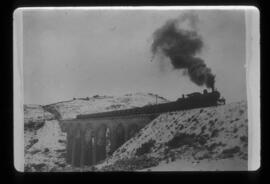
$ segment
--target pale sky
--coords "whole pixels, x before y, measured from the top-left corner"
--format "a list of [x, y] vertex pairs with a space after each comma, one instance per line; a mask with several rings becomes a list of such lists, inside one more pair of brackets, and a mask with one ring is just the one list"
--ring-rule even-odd
[[[202, 91], [205, 87], [198, 87], [179, 71], [171, 68], [170, 63], [161, 65], [157, 60], [151, 61], [151, 53], [152, 33], [161, 26], [169, 19], [179, 17], [188, 10], [166, 10], [161, 11], [153, 10], [63, 10], [29, 10], [24, 12], [23, 19], [23, 46], [24, 98], [25, 104], [47, 104], [79, 97], [90, 97], [97, 94], [104, 95], [119, 95], [138, 92], [149, 92], [158, 94], [170, 100], [174, 100], [185, 94], [198, 91]], [[216, 87], [228, 102], [238, 101], [246, 99], [245, 62], [245, 18], [243, 10], [197, 10], [193, 12], [199, 16], [198, 31], [202, 37], [205, 45], [200, 56], [216, 76]]]

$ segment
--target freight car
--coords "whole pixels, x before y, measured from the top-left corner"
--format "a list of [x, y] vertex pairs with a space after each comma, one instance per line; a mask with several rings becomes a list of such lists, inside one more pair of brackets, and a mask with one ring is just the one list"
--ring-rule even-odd
[[220, 98], [220, 93], [216, 90], [211, 91], [213, 92], [207, 92], [207, 90], [204, 90], [203, 93], [195, 92], [196, 93], [187, 94], [185, 97], [184, 95], [180, 98], [173, 102], [164, 103], [152, 105], [146, 105], [146, 106], [129, 109], [120, 110], [104, 112], [91, 114], [83, 115], [77, 115], [77, 119], [95, 118], [104, 117], [123, 116], [127, 115], [146, 114], [156, 114], [173, 111], [184, 110], [203, 107], [216, 106], [221, 104], [225, 104], [225, 100], [224, 98]]

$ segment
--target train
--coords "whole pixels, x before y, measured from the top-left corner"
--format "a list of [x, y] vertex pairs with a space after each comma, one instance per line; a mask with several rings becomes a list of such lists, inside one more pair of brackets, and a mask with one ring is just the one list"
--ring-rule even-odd
[[158, 114], [167, 112], [183, 110], [187, 110], [197, 108], [207, 107], [220, 105], [225, 104], [225, 100], [223, 97], [221, 98], [220, 92], [215, 89], [214, 91], [214, 89], [210, 92], [209, 92], [205, 89], [204, 88], [203, 93], [197, 92], [192, 93], [184, 95], [182, 95], [182, 97], [177, 99], [176, 101], [164, 103], [149, 105], [145, 105], [147, 106], [133, 108], [120, 110], [111, 111], [89, 114], [77, 115], [77, 119], [97, 118], [104, 117], [124, 116], [129, 115], [150, 114]]

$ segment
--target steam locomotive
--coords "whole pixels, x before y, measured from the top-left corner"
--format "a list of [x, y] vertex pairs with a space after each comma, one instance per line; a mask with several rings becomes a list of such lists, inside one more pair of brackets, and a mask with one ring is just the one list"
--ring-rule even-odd
[[166, 112], [182, 110], [186, 110], [196, 108], [200, 108], [204, 107], [215, 106], [223, 104], [225, 104], [225, 100], [224, 98], [220, 98], [220, 94], [221, 93], [216, 90], [212, 89], [212, 92], [208, 92], [206, 89], [202, 92], [204, 93], [196, 92], [185, 95], [173, 102], [164, 103], [152, 105], [146, 105], [146, 106], [129, 109], [120, 110], [104, 112], [91, 114], [83, 115], [77, 115], [77, 119], [95, 118], [104, 117], [124, 116], [126, 115], [147, 114], [157, 114]]

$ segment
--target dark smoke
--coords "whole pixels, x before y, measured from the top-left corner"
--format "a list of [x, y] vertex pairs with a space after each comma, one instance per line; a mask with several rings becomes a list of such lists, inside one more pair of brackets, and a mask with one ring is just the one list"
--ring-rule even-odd
[[[175, 69], [185, 69], [188, 75], [193, 82], [200, 86], [204, 85], [208, 88], [214, 88], [215, 76], [211, 73], [211, 69], [207, 67], [203, 60], [196, 56], [201, 50], [203, 46], [203, 42], [201, 38], [198, 34], [196, 29], [196, 25], [197, 17], [193, 14], [185, 14], [180, 18], [167, 21], [163, 26], [154, 32], [153, 36], [154, 38], [151, 49], [154, 56], [158, 53], [160, 53], [166, 56], [170, 59], [171, 63]], [[192, 29], [185, 29], [178, 27], [187, 20], [191, 28]]]

